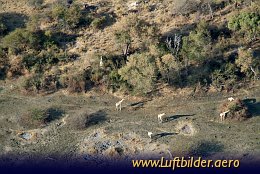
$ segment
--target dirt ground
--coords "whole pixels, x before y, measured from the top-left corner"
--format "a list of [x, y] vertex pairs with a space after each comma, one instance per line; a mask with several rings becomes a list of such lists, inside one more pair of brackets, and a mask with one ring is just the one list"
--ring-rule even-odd
[[[177, 155], [185, 155], [202, 156], [206, 158], [234, 158], [247, 161], [255, 160], [259, 160], [260, 148], [260, 86], [256, 86], [247, 90], [242, 90], [238, 93], [230, 95], [226, 95], [218, 93], [203, 95], [189, 95], [163, 94], [150, 100], [131, 97], [126, 97], [121, 112], [115, 111], [115, 103], [122, 98], [107, 94], [103, 94], [92, 91], [86, 94], [72, 95], [68, 95], [62, 91], [52, 94], [44, 96], [26, 96], [17, 92], [16, 87], [5, 84], [0, 84], [0, 156], [9, 156], [9, 161], [13, 160], [18, 163], [23, 160], [32, 158], [37, 155], [46, 160], [58, 160], [58, 155], [69, 160], [76, 159], [82, 162], [90, 162], [95, 163], [95, 160], [114, 158], [125, 160], [133, 158], [148, 158], [152, 156], [163, 156], [167, 158]], [[249, 109], [253, 116], [248, 120], [240, 122], [236, 122], [228, 121], [220, 122], [219, 115], [219, 105], [230, 96], [237, 97], [241, 99], [254, 99], [254, 103], [250, 104]], [[20, 121], [21, 116], [33, 108], [54, 108], [59, 108], [64, 111], [59, 119], [53, 121], [44, 126], [37, 129], [27, 129]], [[159, 123], [157, 119], [157, 115], [165, 111], [167, 118], [163, 123]], [[146, 133], [149, 131], [154, 132], [153, 137], [151, 140]], [[19, 156], [19, 160], [10, 158], [13, 156]]]

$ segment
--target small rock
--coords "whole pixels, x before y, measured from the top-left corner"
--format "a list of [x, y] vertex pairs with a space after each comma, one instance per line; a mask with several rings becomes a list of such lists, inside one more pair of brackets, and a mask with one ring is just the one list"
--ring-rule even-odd
[[25, 132], [21, 134], [20, 133], [20, 137], [26, 140], [30, 140], [33, 136], [31, 133]]

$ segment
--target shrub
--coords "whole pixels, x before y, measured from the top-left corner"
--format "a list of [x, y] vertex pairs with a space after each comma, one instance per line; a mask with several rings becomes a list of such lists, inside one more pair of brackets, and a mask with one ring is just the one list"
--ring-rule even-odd
[[235, 99], [234, 101], [230, 102], [229, 101], [222, 104], [221, 107], [220, 111], [223, 112], [228, 110], [230, 111], [227, 115], [227, 119], [230, 120], [242, 121], [250, 117], [251, 115], [248, 109], [248, 108], [244, 102], [239, 99]]
[[43, 75], [41, 74], [34, 74], [31, 76], [26, 78], [22, 85], [23, 88], [27, 91], [36, 92], [37, 94], [42, 87], [42, 81]]
[[35, 33], [39, 31], [40, 31], [40, 22], [41, 18], [40, 15], [36, 14], [36, 15], [31, 16], [29, 20], [26, 24], [26, 29], [31, 32], [35, 32]]
[[66, 88], [67, 88], [68, 92], [72, 93], [76, 93], [85, 92], [92, 87], [93, 84], [91, 80], [91, 71], [89, 70], [83, 70], [85, 71], [73, 72], [68, 75], [64, 75], [60, 77], [60, 83], [61, 87]]
[[26, 113], [21, 116], [20, 121], [21, 125], [29, 129], [32, 129], [41, 127], [45, 125], [46, 121], [47, 117], [48, 119], [48, 114], [46, 110], [44, 109], [36, 108], [32, 108]]
[[259, 12], [243, 12], [231, 17], [231, 18], [228, 23], [228, 28], [234, 31], [244, 34], [247, 39], [251, 39], [256, 37], [259, 36], [260, 30], [260, 16]]
[[37, 57], [36, 53], [30, 53], [32, 54], [27, 54], [23, 56], [22, 62], [25, 68], [29, 70], [31, 70], [36, 64], [41, 63], [42, 60], [41, 59]]
[[92, 70], [91, 77], [91, 81], [94, 82], [95, 85], [99, 85], [103, 83], [105, 79], [104, 77], [106, 76], [106, 75], [104, 70], [99, 68], [95, 68]]
[[92, 25], [90, 26], [96, 29], [100, 29], [103, 28], [107, 19], [106, 16], [103, 16], [99, 18], [96, 18], [92, 21], [90, 25]]
[[71, 92], [77, 92], [77, 93], [81, 92], [85, 92], [85, 84], [86, 86], [84, 76], [80, 74], [79, 75], [77, 74], [78, 75], [69, 76], [68, 81], [68, 91]]
[[253, 57], [253, 53], [251, 49], [247, 49], [239, 48], [238, 52], [238, 56], [236, 60], [235, 61], [236, 65], [239, 67], [241, 72], [245, 74], [247, 77], [251, 77], [255, 75], [253, 71], [252, 73], [252, 69], [258, 70], [259, 64], [260, 66], [260, 61], [257, 59]]
[[141, 51], [145, 51], [149, 50], [149, 46], [152, 45], [157, 45], [158, 43], [159, 36], [158, 35], [158, 29], [156, 24], [151, 24], [141, 19], [140, 19], [135, 15], [127, 15], [129, 16], [125, 17], [119, 22], [115, 25], [114, 31], [114, 36], [117, 48], [121, 51], [122, 50], [124, 56], [125, 56], [129, 53], [130, 49], [134, 49], [135, 50], [137, 49]]
[[228, 86], [233, 86], [240, 77], [239, 76], [240, 74], [238, 73], [239, 71], [235, 65], [231, 63], [226, 63], [219, 69], [214, 70], [211, 77], [212, 83], [214, 86], [220, 89], [222, 89], [222, 87], [225, 87], [227, 89], [230, 87]]
[[174, 84], [173, 83], [177, 78], [181, 67], [179, 65], [175, 60], [174, 56], [171, 54], [167, 54], [163, 56], [162, 55], [161, 59], [157, 59], [157, 66], [159, 71], [161, 75], [163, 80], [170, 84]]
[[188, 59], [200, 63], [207, 59], [211, 50], [211, 38], [207, 23], [203, 22], [200, 23], [199, 23], [196, 29], [190, 33], [188, 37], [183, 37], [183, 42], [181, 51], [182, 57], [188, 57]]
[[33, 70], [37, 72], [44, 72], [44, 70], [49, 68], [50, 67], [59, 63], [60, 62], [67, 62], [71, 59], [70, 57], [71, 55], [58, 48], [56, 45], [50, 45], [47, 49], [46, 51], [45, 49], [38, 52], [34, 52], [28, 53], [23, 56], [22, 62], [25, 68], [29, 70]]
[[53, 121], [62, 117], [65, 112], [59, 108], [53, 107], [46, 109], [39, 108], [37, 107], [38, 108], [33, 108], [31, 109], [26, 113], [22, 115], [20, 122], [27, 128], [31, 129], [38, 128], [44, 126], [52, 121]]
[[183, 1], [177, 0], [173, 0], [173, 3], [171, 3], [172, 5], [171, 10], [172, 8], [172, 14], [183, 14], [183, 15], [192, 13], [196, 11], [198, 11], [199, 3], [198, 1], [189, 0]]
[[154, 59], [153, 57], [146, 53], [138, 54], [137, 53], [130, 56], [126, 65], [120, 69], [119, 68], [119, 73], [122, 77], [132, 88], [135, 93], [140, 94], [145, 94], [153, 90], [156, 74], [156, 68], [155, 64]]
[[22, 58], [19, 56], [15, 56], [9, 59], [9, 66], [7, 74], [7, 77], [10, 78], [22, 75], [23, 73], [24, 68], [22, 62]]
[[41, 40], [36, 33], [31, 32], [25, 29], [23, 29], [19, 28], [9, 34], [3, 38], [3, 47], [8, 48], [10, 54], [17, 54], [23, 51], [31, 49], [38, 49], [40, 44]]
[[120, 68], [124, 65], [125, 65], [125, 58], [121, 55], [104, 55], [106, 56], [101, 56], [103, 57], [104, 67], [107, 69], [112, 70], [116, 70]]
[[40, 93], [38, 92], [51, 93], [57, 91], [57, 90], [59, 86], [58, 80], [58, 76], [56, 75], [48, 75], [41, 74], [37, 73], [39, 74], [34, 74], [29, 77], [26, 78], [23, 83], [22, 86], [27, 92], [31, 92]]
[[56, 91], [57, 91], [58, 87], [59, 87], [58, 78], [56, 75], [45, 75], [41, 80], [41, 89], [43, 92], [52, 93]]
[[125, 85], [123, 80], [122, 79], [122, 78], [118, 72], [118, 70], [113, 70], [109, 73], [108, 77], [109, 77], [108, 85], [108, 89], [111, 90], [113, 91], [111, 92], [113, 92], [120, 88], [121, 87], [123, 87]]
[[38, 120], [36, 121], [43, 120], [43, 121], [47, 118], [47, 114], [45, 110], [39, 109], [33, 109], [31, 112], [31, 118], [34, 120]]
[[66, 29], [71, 29], [77, 27], [79, 23], [82, 16], [81, 11], [79, 6], [75, 4], [71, 6], [68, 8], [63, 4], [55, 3], [51, 13], [52, 18], [61, 26], [59, 27], [63, 27]]
[[117, 31], [114, 33], [115, 37], [115, 40], [118, 45], [118, 46], [122, 51], [122, 53], [125, 57], [128, 54], [132, 40], [130, 35], [129, 31], [120, 30], [122, 31]]

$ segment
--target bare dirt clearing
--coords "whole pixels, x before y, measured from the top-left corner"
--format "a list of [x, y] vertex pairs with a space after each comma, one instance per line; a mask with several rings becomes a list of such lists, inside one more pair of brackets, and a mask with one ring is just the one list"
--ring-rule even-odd
[[[169, 151], [174, 155], [195, 155], [207, 157], [221, 157], [229, 155], [241, 159], [253, 160], [255, 155], [260, 153], [259, 135], [260, 131], [260, 116], [259, 111], [260, 91], [258, 87], [250, 89], [248, 94], [243, 93], [234, 95], [244, 100], [246, 97], [255, 99], [256, 102], [252, 103], [249, 108], [253, 114], [251, 118], [243, 122], [219, 121], [219, 106], [223, 101], [227, 100], [227, 96], [215, 94], [211, 96], [183, 97], [184, 98], [169, 95], [143, 102], [137, 99], [128, 99], [123, 102], [123, 107], [121, 112], [116, 112], [115, 107], [115, 103], [121, 99], [110, 95], [91, 92], [86, 95], [65, 95], [61, 92], [45, 96], [23, 96], [15, 93], [4, 87], [0, 93], [0, 147], [1, 155], [22, 155], [25, 159], [29, 159], [36, 155], [41, 155], [41, 157], [48, 159], [56, 155], [79, 159], [83, 161], [93, 161], [94, 157], [126, 159], [133, 157], [139, 158], [153, 155], [169, 157]], [[21, 115], [28, 112], [32, 108], [52, 108], [54, 107], [59, 108], [64, 111], [63, 115], [58, 119], [54, 120], [46, 125], [37, 129], [26, 129], [19, 120]], [[167, 114], [167, 119], [162, 123], [157, 122], [157, 115], [164, 112]], [[150, 131], [157, 135], [151, 140], [146, 133]]]

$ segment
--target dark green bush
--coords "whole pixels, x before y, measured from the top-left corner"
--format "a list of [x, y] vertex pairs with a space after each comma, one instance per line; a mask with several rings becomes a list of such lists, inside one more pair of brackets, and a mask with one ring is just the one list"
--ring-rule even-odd
[[118, 72], [118, 70], [113, 70], [109, 73], [108, 78], [109, 78], [108, 81], [108, 85], [107, 87], [109, 91], [110, 89], [114, 92], [115, 91], [124, 85], [124, 80], [123, 82], [122, 78]]
[[260, 16], [259, 12], [243, 12], [234, 16], [229, 20], [228, 24], [228, 28], [236, 32], [238, 32], [244, 34], [247, 39], [251, 39], [259, 36], [260, 30]]
[[200, 63], [209, 58], [209, 54], [211, 51], [211, 37], [210, 33], [208, 29], [208, 24], [204, 22], [200, 22], [202, 23], [199, 23], [196, 29], [196, 30], [191, 32], [188, 37], [183, 37], [183, 42], [181, 51], [182, 57], [186, 57], [190, 60]]
[[69, 54], [60, 49], [55, 45], [49, 45], [51, 46], [46, 49], [48, 50], [43, 50], [38, 53], [39, 52], [34, 52], [27, 54], [24, 55], [22, 61], [23, 64], [26, 69], [31, 70], [32, 70], [34, 67], [36, 71], [39, 70], [43, 71], [48, 68], [61, 62], [67, 62], [71, 59]]
[[51, 13], [51, 17], [57, 22], [59, 26], [64, 28], [67, 29], [71, 29], [77, 27], [80, 22], [81, 17], [82, 19], [82, 14], [79, 5], [73, 4], [75, 5], [70, 6], [70, 8], [67, 8], [67, 6], [63, 4], [57, 3], [53, 5], [53, 8]]
[[239, 80], [239, 71], [235, 64], [230, 63], [226, 63], [219, 69], [214, 70], [211, 77], [212, 83], [214, 86], [220, 89], [222, 89], [222, 87], [228, 88], [230, 86], [234, 86], [235, 82]]
[[2, 41], [3, 43], [3, 47], [8, 48], [10, 54], [17, 54], [23, 51], [25, 51], [31, 49], [39, 49], [41, 41], [41, 37], [36, 33], [28, 31], [29, 30], [19, 28], [5, 36]]

